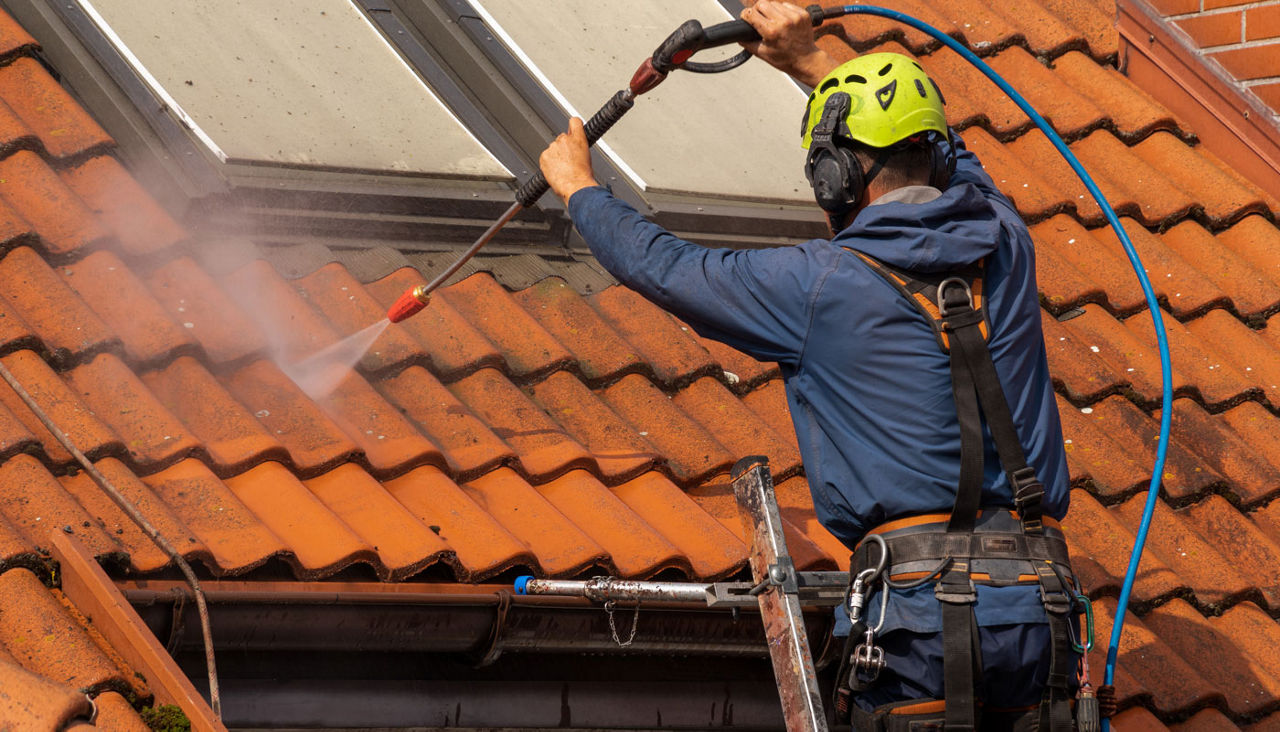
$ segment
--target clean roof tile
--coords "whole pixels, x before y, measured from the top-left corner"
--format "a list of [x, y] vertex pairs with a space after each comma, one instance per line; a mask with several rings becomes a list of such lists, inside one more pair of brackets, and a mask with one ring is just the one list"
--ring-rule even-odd
[[681, 551], [688, 560], [696, 578], [716, 579], [729, 575], [742, 566], [746, 558], [747, 547], [741, 540], [668, 479], [657, 472], [651, 471], [612, 489], [635, 512]]
[[147, 284], [154, 297], [164, 306], [173, 322], [177, 323], [198, 342], [211, 362], [218, 365], [241, 361], [266, 350], [266, 337], [253, 318], [249, 317], [233, 299], [190, 257], [179, 257], [153, 270], [146, 277]]

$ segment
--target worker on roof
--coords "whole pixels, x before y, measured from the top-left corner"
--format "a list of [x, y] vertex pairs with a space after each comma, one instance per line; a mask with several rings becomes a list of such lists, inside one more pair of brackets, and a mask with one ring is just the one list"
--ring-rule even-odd
[[[817, 47], [808, 13], [789, 3], [761, 0], [741, 14], [763, 37], [747, 49], [814, 90], [805, 107], [802, 145], [809, 150], [806, 170], [833, 237], [755, 251], [709, 248], [682, 240], [647, 219], [596, 182], [581, 121], [577, 119], [541, 156], [542, 171], [595, 256], [617, 279], [713, 339], [780, 366], [817, 516], [828, 530], [853, 550], [873, 530], [890, 542], [889, 575], [912, 548], [892, 549], [904, 522], [926, 532], [954, 531], [964, 471], [971, 475], [975, 531], [1004, 529], [1050, 540], [1060, 553], [1015, 565], [1022, 568], [1000, 581], [1001, 565], [989, 556], [948, 554], [949, 565], [913, 588], [892, 590], [884, 617], [879, 617], [879, 590], [864, 598], [868, 613], [856, 632], [879, 625], [867, 654], [880, 653], [885, 663], [852, 670], [853, 721], [883, 726], [884, 705], [907, 700], [948, 698], [948, 730], [980, 717], [983, 728], [1039, 722], [1042, 729], [1060, 729], [1068, 683], [1075, 680], [1076, 655], [1063, 645], [1062, 605], [1049, 602], [1070, 593], [1072, 578], [1056, 523], [1068, 510], [1068, 478], [1062, 434], [1042, 336], [1032, 239], [1019, 214], [944, 120], [942, 92], [915, 59], [895, 54], [869, 54], [841, 64]], [[953, 378], [960, 328], [912, 297], [911, 286], [931, 291], [946, 311], [972, 306], [977, 330], [1007, 403], [1013, 445], [999, 445], [992, 403], [962, 409]], [[964, 607], [963, 644], [969, 644], [968, 669], [944, 673], [944, 607]], [[979, 442], [962, 450], [964, 424]], [[967, 683], [977, 702], [957, 691]]]

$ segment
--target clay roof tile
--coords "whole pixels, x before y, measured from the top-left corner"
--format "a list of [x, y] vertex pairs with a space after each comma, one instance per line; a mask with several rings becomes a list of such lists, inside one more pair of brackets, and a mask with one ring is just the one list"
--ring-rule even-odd
[[35, 58], [22, 57], [5, 66], [0, 67], [0, 97], [38, 138], [49, 155], [55, 158], [68, 158], [111, 145], [113, 141], [107, 134]]

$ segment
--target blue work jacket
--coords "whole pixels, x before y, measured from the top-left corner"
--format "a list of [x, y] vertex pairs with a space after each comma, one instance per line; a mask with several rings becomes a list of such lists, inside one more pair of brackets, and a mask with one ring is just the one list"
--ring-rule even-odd
[[[925, 203], [886, 203], [868, 206], [832, 240], [812, 240], [799, 245], [749, 250], [704, 247], [678, 238], [597, 186], [573, 194], [568, 213], [595, 256], [619, 281], [675, 315], [703, 335], [780, 366], [794, 426], [819, 521], [850, 548], [872, 527], [899, 516], [950, 511], [954, 502], [960, 462], [960, 435], [953, 397], [948, 356], [941, 351], [931, 327], [909, 301], [846, 248], [860, 251], [891, 265], [918, 272], [946, 272], [986, 258], [985, 290], [992, 331], [988, 344], [1028, 460], [1045, 486], [1044, 513], [1059, 519], [1068, 511], [1068, 476], [1060, 424], [1043, 343], [1032, 242], [1024, 221], [957, 136], [957, 168], [942, 196]], [[1012, 492], [988, 432], [982, 505], [1013, 507]]]

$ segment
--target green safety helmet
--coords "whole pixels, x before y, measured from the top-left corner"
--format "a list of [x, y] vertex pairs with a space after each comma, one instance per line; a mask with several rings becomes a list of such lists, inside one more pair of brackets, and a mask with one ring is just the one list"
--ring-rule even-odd
[[840, 65], [826, 76], [809, 96], [802, 127], [802, 147], [810, 149], [813, 129], [821, 121], [829, 97], [841, 91], [850, 97], [849, 110], [836, 135], [878, 148], [888, 147], [914, 135], [929, 131], [937, 132], [945, 139], [948, 134], [941, 91], [914, 59], [897, 53], [882, 52], [864, 55]]

